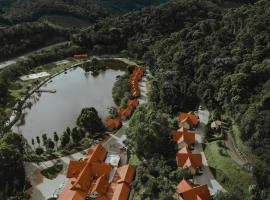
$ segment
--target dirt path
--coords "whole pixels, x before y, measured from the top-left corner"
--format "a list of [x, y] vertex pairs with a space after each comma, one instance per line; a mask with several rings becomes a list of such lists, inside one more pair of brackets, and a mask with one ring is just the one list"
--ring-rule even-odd
[[232, 160], [236, 162], [236, 163], [242, 167], [248, 163], [240, 156], [242, 155], [239, 155], [236, 145], [232, 136], [228, 131], [227, 133], [227, 140], [225, 142], [226, 148], [227, 146], [227, 151]]

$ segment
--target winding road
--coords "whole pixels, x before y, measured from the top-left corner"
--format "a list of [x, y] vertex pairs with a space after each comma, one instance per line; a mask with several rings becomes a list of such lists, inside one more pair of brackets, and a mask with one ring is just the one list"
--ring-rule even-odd
[[28, 58], [31, 55], [35, 53], [41, 52], [41, 51], [50, 49], [56, 47], [64, 45], [70, 43], [67, 41], [63, 41], [65, 42], [62, 42], [54, 44], [44, 47], [41, 48], [30, 52], [18, 57], [8, 60], [1, 62], [0, 63], [0, 70], [13, 64], [16, 64], [19, 60], [23, 60]]
[[219, 191], [225, 192], [226, 191], [218, 182], [213, 175], [209, 167], [203, 148], [202, 144], [202, 140], [201, 133], [203, 130], [204, 126], [208, 123], [209, 117], [209, 112], [210, 111], [206, 110], [199, 109], [198, 114], [198, 115], [200, 119], [200, 124], [198, 128], [196, 129], [195, 134], [196, 134], [195, 137], [196, 141], [195, 144], [195, 148], [194, 152], [197, 153], [201, 153], [202, 157], [203, 166], [202, 169], [202, 174], [198, 176], [195, 176], [194, 179], [195, 184], [201, 184], [199, 185], [207, 184], [211, 194], [212, 195], [216, 194]]

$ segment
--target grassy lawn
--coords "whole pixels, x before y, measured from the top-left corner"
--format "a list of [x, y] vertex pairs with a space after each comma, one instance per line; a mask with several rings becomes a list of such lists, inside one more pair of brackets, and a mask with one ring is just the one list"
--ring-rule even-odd
[[55, 165], [46, 169], [42, 171], [41, 170], [42, 175], [46, 177], [47, 178], [52, 180], [52, 179], [56, 178], [57, 175], [62, 171], [63, 167], [63, 165], [61, 164], [55, 164]]
[[[10, 96], [14, 99], [20, 99], [25, 93], [28, 89], [28, 87], [32, 87], [30, 86], [38, 79], [33, 80], [23, 81], [19, 79], [12, 84], [9, 91], [10, 91]], [[52, 75], [57, 73], [61, 71], [67, 67], [75, 63], [77, 63], [73, 61], [70, 61], [72, 62], [66, 64], [62, 64], [57, 66], [54, 64], [49, 64], [42, 66], [40, 66], [29, 72], [29, 74], [43, 72], [41, 71], [45, 71]], [[42, 77], [44, 78], [40, 78], [37, 80], [42, 81], [44, 80], [48, 77]]]
[[206, 156], [209, 164], [213, 173], [216, 178], [222, 185], [226, 190], [240, 200], [249, 198], [249, 194], [248, 191], [249, 185], [253, 184], [253, 181], [252, 174], [246, 171], [240, 167], [232, 160], [230, 158], [226, 153], [226, 151], [223, 147], [219, 147], [217, 143], [219, 142], [217, 141], [209, 143], [208, 142], [205, 151]]

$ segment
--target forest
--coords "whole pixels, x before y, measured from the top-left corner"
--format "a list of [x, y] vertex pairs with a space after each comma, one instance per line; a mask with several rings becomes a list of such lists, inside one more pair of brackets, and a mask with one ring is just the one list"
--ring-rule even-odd
[[100, 19], [113, 15], [123, 13], [131, 10], [135, 10], [143, 8], [145, 6], [158, 4], [167, 1], [165, 0], [100, 0], [87, 0], [89, 1], [81, 0], [36, 0], [38, 1], [26, 0], [23, 1], [19, 0], [0, 0], [0, 23], [8, 25], [26, 22], [34, 21], [45, 15], [51, 15], [55, 14], [60, 15], [72, 16], [89, 21], [90, 22], [95, 22]]
[[175, 114], [180, 111], [195, 109], [199, 101], [217, 116], [226, 115], [239, 126], [242, 140], [258, 158], [252, 164], [255, 177], [258, 187], [262, 190], [269, 188], [270, 182], [270, 172], [268, 167], [270, 163], [270, 106], [270, 76], [270, 62], [269, 58], [270, 54], [269, 38], [270, 34], [270, 2], [266, 0], [261, 0], [253, 4], [245, 4], [236, 7], [224, 9], [218, 1], [211, 1], [179, 0], [170, 2], [155, 8], [147, 8], [142, 11], [129, 13], [119, 17], [107, 19], [92, 26], [87, 30], [73, 38], [74, 42], [81, 46], [90, 47], [94, 53], [111, 53], [124, 52], [144, 60], [148, 65], [154, 77], [151, 82], [152, 88], [150, 98], [154, 105], [163, 112], [170, 114]]
[[69, 39], [69, 31], [56, 27], [49, 25], [45, 23], [33, 22], [35, 23], [25, 23], [8, 27], [4, 29], [0, 29], [0, 60], [5, 60], [9, 58], [17, 56], [45, 46], [59, 42], [66, 41]]

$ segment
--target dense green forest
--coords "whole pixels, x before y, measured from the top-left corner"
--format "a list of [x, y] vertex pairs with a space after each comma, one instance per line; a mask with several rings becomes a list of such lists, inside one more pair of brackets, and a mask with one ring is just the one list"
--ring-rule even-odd
[[153, 89], [150, 95], [151, 100], [157, 108], [167, 113], [172, 114], [185, 110], [195, 109], [199, 102], [203, 104], [217, 116], [226, 115], [239, 126], [242, 140], [258, 158], [252, 164], [257, 184], [261, 190], [269, 188], [270, 182], [269, 170], [270, 158], [270, 100], [270, 81], [269, 77], [270, 67], [270, 46], [269, 42], [270, 30], [270, 2], [266, 0], [261, 0], [254, 4], [245, 4], [236, 7], [224, 9], [219, 1], [176, 0], [155, 8], [147, 8], [142, 11], [129, 13], [119, 17], [107, 19], [98, 23], [74, 37], [74, 41], [79, 45], [90, 48], [97, 53], [109, 53], [124, 52], [142, 59], [147, 63], [154, 77], [151, 83]]
[[67, 30], [52, 26], [45, 23], [33, 22], [35, 23], [25, 23], [17, 25], [2, 29], [0, 29], [0, 60], [5, 60], [5, 59], [26, 53], [35, 49], [43, 47], [47, 45], [69, 40], [69, 33]]
[[86, 0], [38, 0], [34, 1], [32, 0], [0, 0], [0, 23], [7, 24], [11, 24], [37, 20], [39, 18], [45, 15], [64, 15], [77, 17], [81, 19], [84, 19], [90, 22], [94, 22], [99, 19], [109, 16], [109, 15], [121, 13], [136, 9], [141, 9], [142, 7], [154, 4], [158, 4], [167, 1], [165, 0]]

